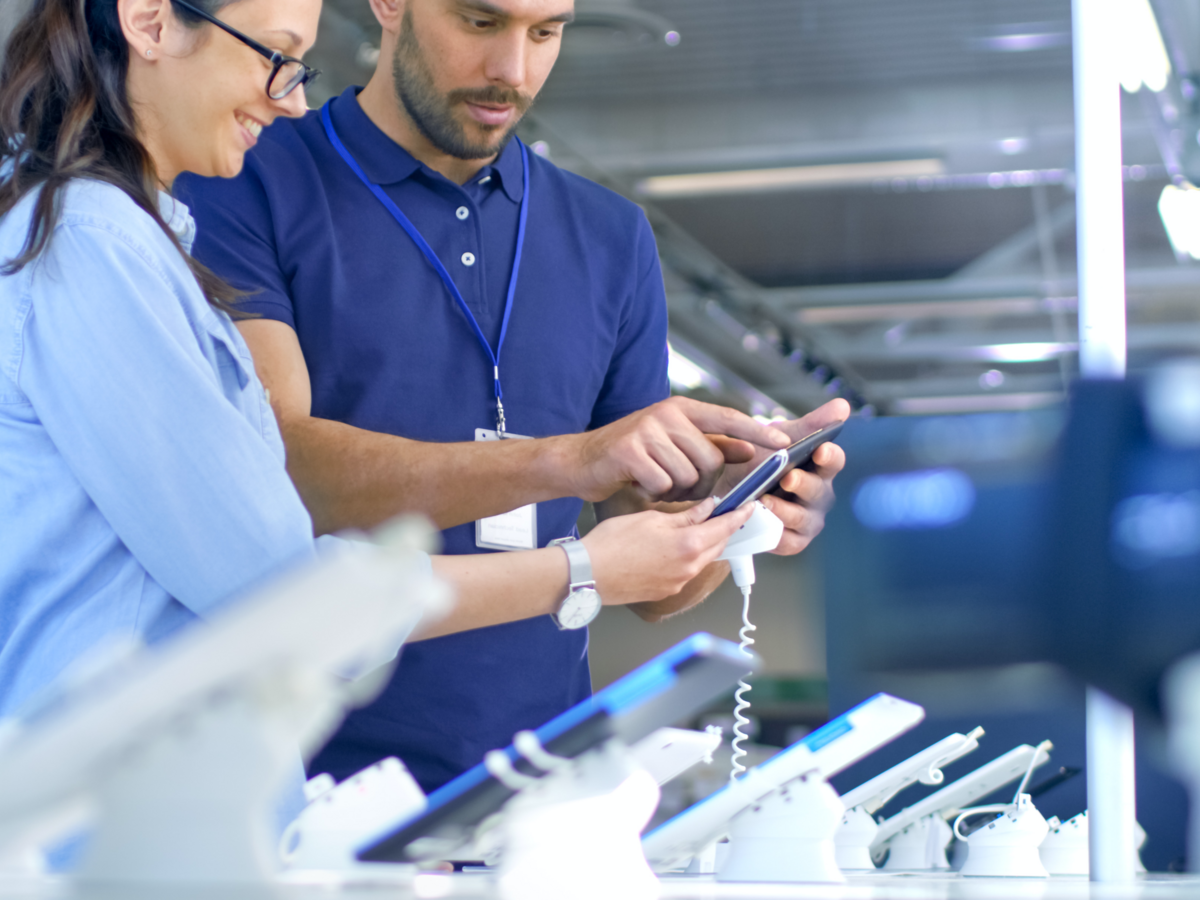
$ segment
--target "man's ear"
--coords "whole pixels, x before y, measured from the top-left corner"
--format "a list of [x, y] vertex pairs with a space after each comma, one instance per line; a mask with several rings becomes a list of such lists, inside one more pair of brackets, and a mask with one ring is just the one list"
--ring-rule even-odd
[[384, 30], [394, 35], [398, 34], [404, 14], [407, 0], [369, 0], [372, 11]]
[[170, 0], [118, 0], [117, 9], [122, 31], [130, 47], [130, 56], [145, 59], [161, 56], [165, 37], [164, 30], [170, 16]]

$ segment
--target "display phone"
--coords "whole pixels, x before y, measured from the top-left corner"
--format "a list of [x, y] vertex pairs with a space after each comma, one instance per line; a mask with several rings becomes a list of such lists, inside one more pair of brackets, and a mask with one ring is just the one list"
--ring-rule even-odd
[[[739, 650], [737, 644], [698, 632], [534, 731], [543, 749], [558, 757], [575, 758], [616, 738], [631, 746], [663, 726], [694, 714], [730, 689], [740, 677], [760, 667], [759, 658]], [[433, 859], [454, 859], [453, 854], [471, 842], [476, 826], [501, 809], [516, 792], [491, 774], [482, 763], [432, 793], [423, 813], [392, 825], [360, 847], [358, 859], [370, 862], [409, 862]], [[515, 771], [523, 776], [537, 778], [546, 774], [511, 746], [502, 751]]]
[[786, 474], [796, 467], [807, 465], [818, 447], [833, 440], [841, 431], [845, 423], [841, 422], [808, 435], [790, 446], [772, 454], [744, 478], [724, 497], [719, 500], [711, 515], [713, 517], [729, 513], [746, 503], [757, 499], [775, 488]]

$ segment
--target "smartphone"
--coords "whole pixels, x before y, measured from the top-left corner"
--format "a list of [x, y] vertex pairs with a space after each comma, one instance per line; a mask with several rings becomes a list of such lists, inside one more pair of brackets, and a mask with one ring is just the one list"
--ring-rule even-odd
[[799, 440], [787, 448], [778, 451], [770, 456], [751, 472], [718, 502], [710, 516], [714, 517], [731, 512], [746, 503], [755, 500], [775, 488], [786, 474], [798, 466], [807, 465], [820, 445], [832, 441], [840, 432], [844, 426], [842, 422], [817, 431]]

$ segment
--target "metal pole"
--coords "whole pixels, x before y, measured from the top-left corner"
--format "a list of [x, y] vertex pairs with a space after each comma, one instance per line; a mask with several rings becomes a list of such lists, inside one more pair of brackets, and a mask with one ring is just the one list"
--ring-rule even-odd
[[[1123, 202], [1120, 91], [1116, 62], [1121, 54], [1119, 3], [1123, 0], [1072, 0], [1073, 20], [1080, 369], [1084, 378], [1123, 378], [1126, 366]], [[1127, 884], [1135, 879], [1135, 755], [1132, 711], [1095, 688], [1087, 689], [1087, 767], [1091, 881]]]

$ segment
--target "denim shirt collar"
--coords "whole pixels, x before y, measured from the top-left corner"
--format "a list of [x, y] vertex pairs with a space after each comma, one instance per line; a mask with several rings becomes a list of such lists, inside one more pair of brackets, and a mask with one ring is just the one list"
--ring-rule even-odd
[[193, 246], [196, 236], [196, 225], [188, 207], [183, 203], [164, 191], [158, 191], [158, 206], [160, 215], [177, 238], [187, 253], [191, 255]]

